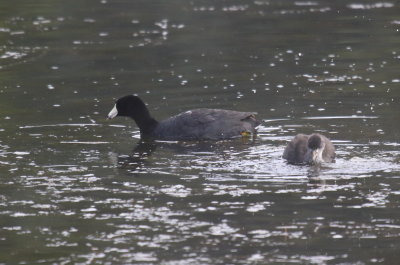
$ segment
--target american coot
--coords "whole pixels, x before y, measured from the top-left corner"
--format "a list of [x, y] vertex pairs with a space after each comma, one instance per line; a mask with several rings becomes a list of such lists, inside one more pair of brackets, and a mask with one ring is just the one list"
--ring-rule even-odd
[[315, 133], [310, 135], [300, 134], [296, 135], [294, 139], [288, 144], [284, 151], [283, 156], [289, 163], [298, 164], [319, 164], [323, 162], [334, 162], [335, 154], [335, 148], [331, 142], [328, 138], [320, 134]]
[[132, 118], [139, 127], [142, 137], [148, 137], [163, 140], [204, 140], [208, 139], [212, 140], [227, 139], [255, 133], [257, 126], [261, 123], [255, 119], [255, 113], [216, 109], [196, 109], [187, 111], [159, 122], [152, 117], [143, 101], [139, 97], [132, 95], [128, 95], [117, 100], [115, 105], [108, 115], [108, 118], [111, 119], [117, 116], [126, 116]]

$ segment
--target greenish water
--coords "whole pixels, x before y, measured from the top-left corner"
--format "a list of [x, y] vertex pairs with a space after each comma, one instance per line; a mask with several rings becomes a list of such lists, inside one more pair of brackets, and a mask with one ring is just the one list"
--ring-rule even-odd
[[[93, 1], [28, 1], [0, 1], [0, 264], [397, 264], [400, 257], [400, 151], [399, 101], [400, 97], [400, 5], [396, 2], [346, 1], [152, 1]], [[263, 122], [256, 139], [215, 142], [176, 142], [140, 143], [138, 129], [132, 121], [123, 118], [107, 121], [105, 117], [118, 97], [133, 93], [140, 95], [156, 118], [161, 119], [188, 109], [203, 107], [256, 111]], [[337, 162], [318, 168], [287, 165], [281, 157], [285, 145], [296, 133], [320, 132], [331, 138], [337, 148]]]

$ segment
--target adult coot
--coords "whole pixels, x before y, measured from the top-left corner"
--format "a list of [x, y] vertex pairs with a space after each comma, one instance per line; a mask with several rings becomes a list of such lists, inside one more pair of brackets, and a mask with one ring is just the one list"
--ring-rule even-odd
[[234, 111], [230, 110], [214, 109], [196, 109], [187, 111], [159, 122], [152, 117], [143, 101], [139, 97], [132, 95], [128, 95], [117, 100], [115, 105], [108, 115], [108, 118], [111, 119], [117, 116], [126, 116], [132, 118], [139, 127], [142, 137], [148, 137], [163, 140], [204, 140], [208, 139], [212, 140], [227, 139], [255, 133], [257, 126], [261, 123], [255, 119], [255, 113]]
[[290, 163], [297, 164], [319, 164], [323, 162], [334, 162], [335, 154], [335, 148], [329, 139], [323, 135], [315, 133], [310, 135], [300, 134], [296, 135], [284, 150], [283, 157], [285, 159]]

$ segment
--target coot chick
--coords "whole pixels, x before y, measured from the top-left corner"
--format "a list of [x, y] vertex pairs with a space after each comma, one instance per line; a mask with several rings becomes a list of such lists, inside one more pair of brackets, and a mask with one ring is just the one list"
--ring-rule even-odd
[[296, 164], [319, 164], [323, 162], [334, 162], [335, 154], [335, 148], [329, 139], [323, 135], [315, 133], [310, 135], [300, 134], [296, 135], [294, 139], [288, 144], [284, 151], [283, 156], [289, 163]]
[[152, 117], [143, 101], [139, 97], [132, 95], [128, 95], [117, 100], [115, 105], [108, 115], [108, 120], [118, 116], [124, 116], [132, 118], [138, 126], [142, 137], [148, 137], [161, 140], [213, 140], [228, 139], [256, 133], [256, 127], [261, 123], [254, 118], [256, 113], [217, 109], [208, 109], [204, 108], [191, 110], [181, 113], [159, 122]]

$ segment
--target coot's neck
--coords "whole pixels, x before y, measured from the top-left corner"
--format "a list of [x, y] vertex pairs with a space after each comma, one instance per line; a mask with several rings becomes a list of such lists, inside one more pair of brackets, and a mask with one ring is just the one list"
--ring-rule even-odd
[[146, 113], [148, 115], [144, 115], [139, 117], [135, 116], [131, 116], [132, 119], [134, 119], [140, 130], [141, 135], [146, 136], [151, 136], [152, 133], [157, 126], [158, 125], [158, 121], [153, 118], [148, 114]]

